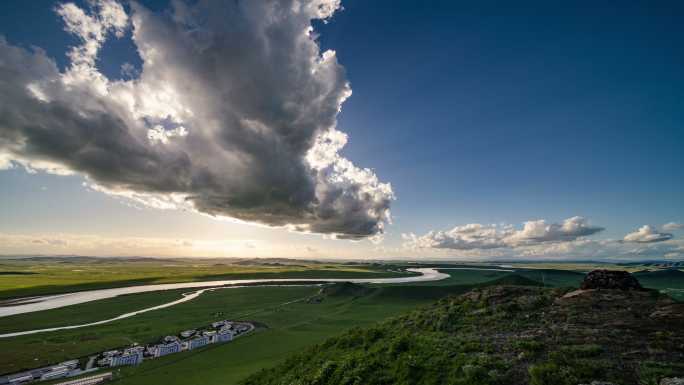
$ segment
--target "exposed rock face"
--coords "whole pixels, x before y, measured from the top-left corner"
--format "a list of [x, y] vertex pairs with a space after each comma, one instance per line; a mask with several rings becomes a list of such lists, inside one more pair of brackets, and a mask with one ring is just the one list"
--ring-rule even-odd
[[586, 276], [580, 287], [582, 290], [595, 289], [607, 289], [630, 290], [644, 290], [637, 279], [629, 273], [625, 271], [597, 270], [594, 270]]

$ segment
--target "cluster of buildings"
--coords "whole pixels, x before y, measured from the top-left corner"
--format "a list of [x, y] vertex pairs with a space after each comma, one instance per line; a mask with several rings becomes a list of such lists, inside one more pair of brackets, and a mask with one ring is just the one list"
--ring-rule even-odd
[[111, 367], [140, 364], [145, 359], [156, 358], [184, 351], [196, 349], [211, 344], [228, 342], [238, 335], [252, 330], [253, 325], [245, 323], [234, 323], [227, 320], [213, 322], [209, 327], [202, 329], [194, 329], [182, 331], [179, 335], [166, 336], [157, 344], [145, 346], [135, 346], [121, 350], [115, 350], [102, 353], [97, 361], [97, 367]]
[[31, 370], [6, 376], [0, 377], [0, 384], [20, 384], [35, 381], [47, 381], [65, 377], [75, 373], [80, 373], [79, 364], [79, 360], [70, 360], [58, 364]]
[[97, 362], [97, 366], [102, 367], [111, 367], [129, 365], [136, 365], [141, 363], [143, 359], [143, 353], [145, 348], [142, 346], [136, 346], [124, 349], [120, 351], [116, 350], [108, 351], [101, 353], [101, 357]]
[[254, 329], [253, 324], [224, 320], [215, 322], [205, 328], [186, 330], [176, 335], [166, 336], [156, 344], [144, 346], [136, 345], [123, 349], [103, 352], [96, 356], [91, 357], [84, 369], [80, 369], [80, 360], [70, 360], [59, 364], [4, 376], [0, 376], [0, 385], [12, 385], [25, 384], [29, 382], [54, 380], [60, 378], [71, 377], [104, 367], [114, 367], [140, 364], [145, 359], [152, 359], [184, 351], [188, 351], [212, 344], [228, 342], [237, 336], [248, 332]]

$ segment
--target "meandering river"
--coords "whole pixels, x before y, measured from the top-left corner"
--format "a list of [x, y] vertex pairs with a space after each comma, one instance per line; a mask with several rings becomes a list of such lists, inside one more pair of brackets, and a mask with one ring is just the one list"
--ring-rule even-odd
[[447, 278], [450, 276], [431, 268], [406, 269], [421, 275], [392, 278], [347, 278], [333, 279], [329, 278], [319, 279], [314, 278], [306, 279], [263, 279], [229, 280], [146, 285], [75, 292], [65, 294], [35, 297], [15, 300], [10, 305], [0, 308], [0, 317], [52, 309], [120, 296], [120, 295], [169, 290], [198, 288], [199, 290], [183, 294], [182, 298], [171, 302], [120, 315], [116, 317], [91, 323], [25, 331], [5, 334], [0, 334], [0, 338], [4, 338], [52, 331], [72, 329], [103, 324], [131, 317], [139, 314], [172, 306], [195, 299], [206, 291], [238, 287], [225, 285], [236, 285], [273, 284], [293, 282], [331, 283], [337, 282], [372, 283], [403, 283], [435, 281]]

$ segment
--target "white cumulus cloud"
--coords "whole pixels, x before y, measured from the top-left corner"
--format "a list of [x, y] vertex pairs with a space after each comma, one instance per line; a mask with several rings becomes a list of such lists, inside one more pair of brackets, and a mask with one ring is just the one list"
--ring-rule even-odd
[[666, 233], [660, 232], [652, 226], [648, 225], [644, 225], [637, 230], [633, 232], [626, 235], [623, 239], [625, 242], [644, 243], [648, 243], [661, 242], [669, 240], [673, 238], [673, 235], [670, 233]]
[[428, 248], [466, 250], [475, 250], [522, 247], [549, 243], [573, 241], [602, 231], [602, 227], [592, 226], [585, 218], [576, 216], [566, 219], [561, 223], [549, 223], [544, 220], [535, 220], [525, 222], [520, 230], [511, 225], [497, 225], [469, 224], [462, 226], [457, 226], [450, 230], [444, 231], [431, 231], [421, 237], [414, 234], [404, 234], [405, 245], [411, 248]]

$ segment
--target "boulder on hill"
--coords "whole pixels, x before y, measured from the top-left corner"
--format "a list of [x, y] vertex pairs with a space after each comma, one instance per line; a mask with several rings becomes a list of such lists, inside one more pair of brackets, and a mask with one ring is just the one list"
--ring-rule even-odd
[[586, 275], [580, 287], [581, 290], [598, 289], [631, 290], [645, 290], [636, 278], [627, 271], [599, 270], [594, 270]]

